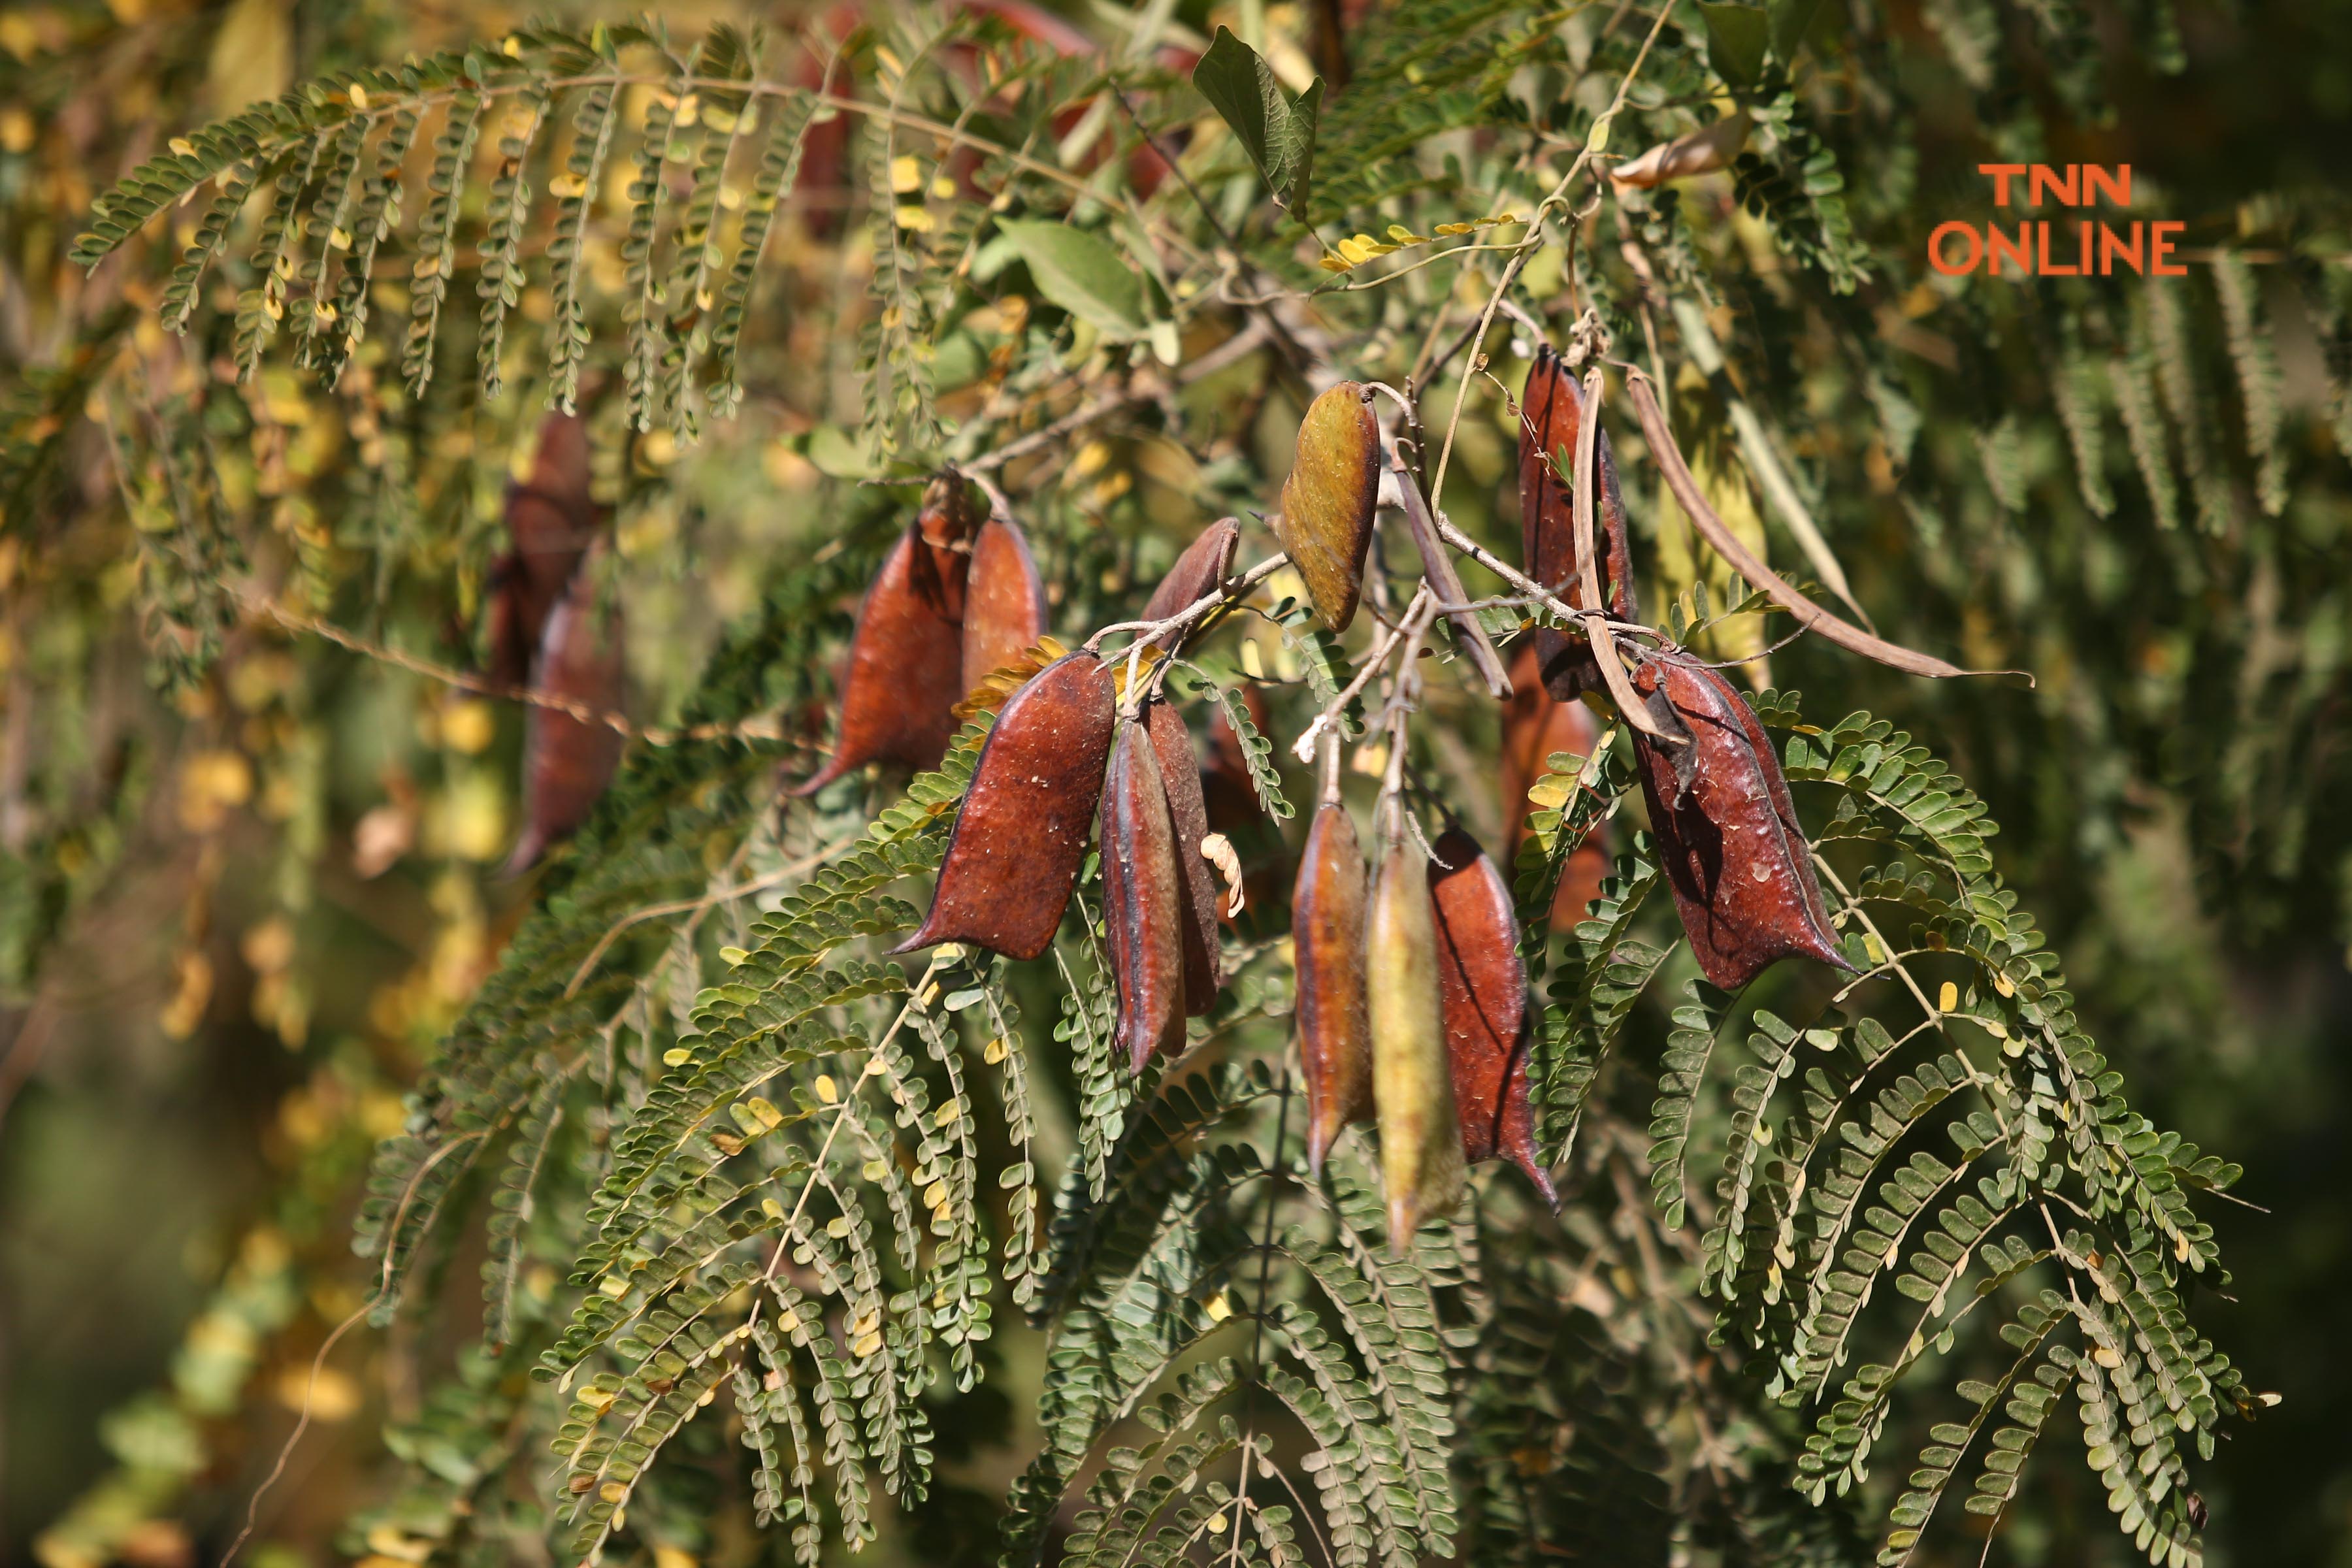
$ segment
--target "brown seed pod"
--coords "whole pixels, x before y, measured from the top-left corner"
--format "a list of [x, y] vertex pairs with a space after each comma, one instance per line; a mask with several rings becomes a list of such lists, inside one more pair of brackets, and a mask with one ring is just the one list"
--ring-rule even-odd
[[971, 517], [942, 488], [961, 480], [934, 480], [917, 521], [893, 548], [867, 591], [853, 637], [841, 701], [841, 729], [833, 759], [792, 792], [805, 796], [867, 762], [885, 762], [919, 769], [936, 767], [956, 729], [952, 708], [964, 695], [964, 627], [969, 555], [955, 548]]
[[1426, 858], [1406, 837], [1397, 805], [1386, 803], [1381, 858], [1367, 920], [1365, 967], [1373, 1075], [1391, 1250], [1403, 1253], [1422, 1221], [1452, 1212], [1464, 1190], [1464, 1150], [1446, 1052], [1436, 934]]
[[1372, 1116], [1370, 1038], [1364, 963], [1368, 877], [1352, 823], [1345, 807], [1335, 802], [1319, 806], [1312, 820], [1293, 896], [1292, 913], [1297, 980], [1295, 1016], [1307, 1098], [1310, 1164], [1318, 1173], [1342, 1128]]
[[1519, 931], [1507, 886], [1497, 868], [1468, 834], [1455, 827], [1436, 840], [1429, 868], [1447, 1053], [1465, 1156], [1473, 1164], [1501, 1156], [1520, 1166], [1548, 1203], [1557, 1205], [1557, 1194], [1538, 1150], [1529, 1100], [1528, 1060], [1531, 1040], [1525, 966], [1518, 951]]
[[[552, 845], [570, 836], [584, 822], [611, 780], [625, 744], [622, 733], [603, 719], [585, 719], [559, 709], [533, 703], [527, 713], [524, 757], [525, 824], [505, 869], [509, 877], [526, 870]], [[616, 603], [598, 606], [592, 574], [583, 567], [550, 614], [536, 663], [538, 689], [599, 714], [618, 713], [625, 693], [622, 618]]]
[[[1537, 582], [1572, 606], [1581, 603], [1577, 576], [1571, 488], [1559, 478], [1557, 463], [1573, 462], [1583, 410], [1580, 387], [1549, 343], [1539, 349], [1522, 395], [1518, 472], [1524, 570]], [[1596, 515], [1606, 542], [1598, 562], [1604, 607], [1613, 619], [1637, 620], [1624, 512], [1613, 456], [1605, 429], [1597, 434], [1595, 465], [1601, 479]], [[1601, 685], [1591, 652], [1580, 634], [1552, 627], [1538, 628], [1535, 642], [1544, 685], [1564, 702]]]
[[1690, 746], [1668, 749], [1636, 731], [1643, 787], [1678, 912], [1705, 978], [1722, 990], [1736, 991], [1780, 957], [1805, 956], [1851, 970], [1837, 943], [1779, 761], [1759, 721], [1721, 673], [1682, 656], [1658, 655], [1644, 660], [1633, 681], [1663, 721], [1667, 706], [1693, 737]]
[[1043, 585], [1023, 531], [1008, 519], [991, 519], [980, 528], [971, 553], [964, 613], [961, 665], [963, 694], [968, 694], [992, 673], [1012, 663], [1036, 643], [1047, 627], [1047, 607]]
[[901, 953], [947, 941], [968, 942], [1013, 959], [1034, 959], [1050, 944], [1080, 868], [1103, 784], [1115, 721], [1112, 675], [1097, 656], [1081, 649], [1049, 664], [1006, 700], [982, 748], [949, 843], [929, 913], [919, 930], [892, 951]]
[[541, 423], [530, 479], [509, 485], [503, 507], [509, 548], [493, 565], [488, 588], [488, 675], [510, 687], [529, 684], [549, 616], [571, 582], [595, 528], [591, 491], [590, 453], [585, 422], [576, 416], [551, 414]]
[[1178, 1056], [1183, 1051], [1186, 982], [1183, 947], [1185, 928], [1167, 795], [1150, 733], [1142, 722], [1122, 720], [1102, 787], [1101, 854], [1106, 932], [1118, 997], [1116, 1045], [1126, 1050], [1132, 1069], [1139, 1073], [1154, 1055]]
[[[1209, 525], [1182, 552], [1155, 589], [1139, 619], [1155, 621], [1175, 615], [1216, 590], [1229, 574], [1239, 543], [1240, 527], [1236, 519], [1225, 518]], [[1164, 646], [1170, 639], [1155, 639]]]
[[[1599, 741], [1599, 723], [1582, 701], [1562, 702], [1551, 697], [1538, 679], [1537, 654], [1531, 640], [1521, 643], [1511, 668], [1513, 693], [1505, 705], [1500, 764], [1502, 802], [1514, 862], [1530, 815], [1538, 808], [1528, 802], [1528, 792], [1544, 774], [1549, 755], [1562, 752], [1588, 756]], [[1608, 826], [1603, 822], [1570, 855], [1559, 879], [1549, 912], [1555, 930], [1580, 921], [1611, 869]]]
[[1210, 1012], [1222, 984], [1222, 958], [1218, 935], [1218, 889], [1216, 873], [1200, 849], [1209, 828], [1197, 753], [1184, 719], [1170, 702], [1158, 699], [1147, 706], [1145, 722], [1163, 784], [1173, 837], [1174, 859], [1180, 869], [1178, 893], [1183, 939], [1185, 1014], [1195, 1017]]
[[1317, 618], [1326, 631], [1339, 632], [1351, 622], [1358, 602], [1377, 497], [1380, 448], [1378, 425], [1370, 405], [1370, 392], [1358, 383], [1341, 382], [1315, 398], [1300, 427], [1293, 468], [1284, 485], [1277, 533], [1306, 585]]

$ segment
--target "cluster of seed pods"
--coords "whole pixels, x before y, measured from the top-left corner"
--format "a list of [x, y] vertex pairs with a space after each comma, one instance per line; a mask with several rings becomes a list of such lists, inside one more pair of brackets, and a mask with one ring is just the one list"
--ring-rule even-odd
[[[1213, 802], [1247, 773], [1237, 751], [1206, 798], [1190, 733], [1139, 657], [1176, 652], [1234, 587], [1235, 522], [1213, 524], [1181, 556], [1149, 602], [1134, 654], [1108, 663], [1090, 647], [1003, 669], [1043, 634], [1043, 607], [1024, 543], [1003, 518], [979, 527], [954, 479], [940, 481], [868, 594], [854, 648], [838, 751], [811, 789], [866, 761], [929, 765], [944, 748], [959, 694], [993, 671], [1002, 703], [955, 824], [928, 918], [898, 952], [953, 940], [1027, 960], [1051, 944], [1093, 842], [1100, 846], [1104, 930], [1119, 997], [1116, 1038], [1135, 1068], [1185, 1048], [1185, 1021], [1212, 1008], [1222, 984], [1216, 883], [1202, 852]], [[1614, 629], [1639, 625], [1625, 511], [1595, 399], [1548, 345], [1538, 353], [1523, 401], [1518, 473], [1525, 586], [1570, 622], [1539, 626], [1506, 672], [1444, 555], [1439, 522], [1399, 447], [1387, 461], [1423, 564], [1425, 626], [1442, 613], [1490, 691], [1503, 699], [1502, 803], [1512, 846], [1524, 832], [1530, 789], [1554, 753], [1589, 754], [1601, 737], [1582, 699], [1608, 696], [1633, 728], [1641, 783], [1679, 916], [1705, 975], [1728, 990], [1791, 955], [1844, 966], [1777, 757], [1753, 712], [1720, 673], [1669, 645], [1621, 650]], [[1339, 792], [1337, 737], [1327, 736], [1323, 795], [1308, 827], [1291, 896], [1296, 1035], [1304, 1076], [1309, 1161], [1317, 1172], [1348, 1125], [1376, 1124], [1392, 1247], [1456, 1206], [1469, 1164], [1507, 1159], [1548, 1202], [1558, 1202], [1530, 1107], [1528, 982], [1511, 890], [1494, 861], [1453, 818], [1433, 843], [1412, 823], [1394, 763], [1378, 804], [1372, 867]], [[1370, 387], [1340, 382], [1307, 408], [1275, 528], [1321, 628], [1343, 631], [1358, 611], [1384, 461]], [[1959, 673], [1797, 602], [1790, 612], [1834, 641], [1925, 674]], [[1598, 831], [1566, 863], [1551, 918], [1572, 921], [1599, 891], [1607, 848]], [[1685, 507], [1700, 505], [1650, 399], [1635, 388], [1646, 434]], [[1797, 595], [1752, 558], [1736, 563], [1778, 600]], [[1694, 518], [1711, 542], [1723, 529], [1711, 515]]]

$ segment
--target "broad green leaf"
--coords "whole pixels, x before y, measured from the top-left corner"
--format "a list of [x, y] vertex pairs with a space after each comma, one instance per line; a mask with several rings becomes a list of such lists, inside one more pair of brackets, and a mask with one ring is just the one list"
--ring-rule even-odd
[[1759, 74], [1771, 34], [1767, 12], [1748, 5], [1732, 3], [1706, 4], [1698, 5], [1707, 30], [1709, 61], [1717, 72], [1729, 85], [1737, 89], [1751, 86]]
[[1022, 257], [1045, 298], [1117, 341], [1129, 341], [1147, 332], [1150, 323], [1143, 280], [1122, 258], [1115, 247], [1097, 234], [1057, 222], [1039, 220], [1003, 220], [998, 226]]
[[1324, 85], [1319, 77], [1295, 103], [1288, 100], [1265, 59], [1222, 26], [1192, 74], [1195, 87], [1230, 126], [1260, 171], [1279, 204], [1295, 214], [1305, 207], [1309, 189], [1315, 141]]
[[1784, 62], [1791, 61], [1821, 9], [1822, 0], [1770, 0], [1771, 39], [1775, 54]]

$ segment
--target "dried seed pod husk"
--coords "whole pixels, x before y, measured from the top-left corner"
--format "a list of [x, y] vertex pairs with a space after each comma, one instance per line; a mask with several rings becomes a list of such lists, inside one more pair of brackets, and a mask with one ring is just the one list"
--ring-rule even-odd
[[812, 794], [846, 773], [875, 761], [924, 770], [938, 765], [957, 726], [952, 710], [968, 689], [964, 681], [964, 622], [970, 555], [956, 548], [967, 518], [952, 502], [928, 497], [919, 518], [895, 545], [870, 586], [860, 608], [843, 688], [840, 731], [834, 756], [820, 771], [792, 792], [798, 796]]
[[[1156, 588], [1139, 618], [1147, 621], [1162, 620], [1183, 610], [1216, 590], [1230, 573], [1239, 542], [1240, 528], [1237, 520], [1229, 517], [1210, 524], [1182, 552]], [[1172, 637], [1165, 637], [1154, 640], [1164, 646], [1171, 645]]]
[[[1531, 639], [1522, 642], [1510, 669], [1514, 693], [1505, 703], [1500, 765], [1502, 803], [1514, 864], [1518, 846], [1528, 832], [1528, 818], [1539, 808], [1528, 800], [1528, 792], [1546, 773], [1549, 758], [1559, 752], [1589, 756], [1599, 739], [1600, 727], [1590, 708], [1580, 701], [1563, 702], [1552, 697], [1539, 680], [1538, 657]], [[1555, 930], [1580, 921], [1611, 868], [1608, 826], [1598, 824], [1562, 868], [1549, 912]]]
[[981, 527], [973, 542], [969, 566], [964, 610], [961, 666], [964, 696], [992, 674], [1017, 661], [1046, 632], [1047, 608], [1044, 587], [1024, 532], [1016, 523], [1005, 519], [991, 519]]
[[515, 687], [529, 684], [550, 616], [573, 576], [597, 525], [591, 493], [591, 463], [585, 422], [577, 416], [551, 414], [542, 421], [529, 478], [508, 485], [503, 510], [509, 548], [493, 565], [488, 585], [487, 672], [492, 679]]
[[1216, 873], [1201, 848], [1209, 828], [1198, 757], [1185, 720], [1171, 702], [1157, 699], [1146, 708], [1145, 721], [1164, 789], [1172, 831], [1175, 861], [1180, 869], [1178, 892], [1183, 938], [1185, 1015], [1198, 1017], [1210, 1011], [1222, 986], [1222, 956], [1218, 935], [1219, 899]]
[[[1559, 476], [1558, 465], [1573, 462], [1582, 415], [1582, 390], [1556, 352], [1548, 343], [1539, 349], [1522, 395], [1518, 472], [1524, 570], [1541, 585], [1572, 606], [1581, 605], [1575, 551], [1572, 489]], [[1595, 462], [1600, 486], [1595, 512], [1605, 542], [1596, 563], [1601, 579], [1602, 605], [1613, 619], [1637, 620], [1625, 517], [1613, 456], [1605, 429], [1597, 435]], [[1591, 650], [1581, 634], [1554, 627], [1538, 627], [1534, 639], [1544, 685], [1556, 699], [1567, 701], [1602, 684]]]
[[1736, 992], [1779, 958], [1801, 955], [1851, 970], [1837, 943], [1780, 763], [1759, 721], [1721, 673], [1680, 655], [1660, 655], [1646, 658], [1633, 681], [1663, 721], [1668, 707], [1693, 738], [1691, 745], [1670, 749], [1635, 731], [1642, 782], [1669, 885], [1701, 971], [1712, 985]]
[[1380, 868], [1373, 887], [1367, 921], [1365, 969], [1377, 1113], [1391, 1250], [1409, 1251], [1414, 1232], [1424, 1220], [1452, 1213], [1464, 1192], [1465, 1166], [1463, 1143], [1447, 1058], [1436, 935], [1426, 858], [1404, 834], [1399, 808], [1388, 803]]
[[1143, 722], [1122, 719], [1102, 787], [1101, 853], [1106, 933], [1118, 998], [1115, 1045], [1126, 1051], [1131, 1068], [1139, 1074], [1155, 1055], [1179, 1056], [1184, 1048], [1186, 980], [1183, 947], [1185, 928], [1168, 799], [1151, 736]]
[[1372, 1116], [1370, 1028], [1365, 971], [1368, 876], [1352, 822], [1344, 806], [1333, 801], [1318, 807], [1312, 820], [1293, 896], [1292, 913], [1297, 985], [1294, 1016], [1306, 1089], [1309, 1162], [1316, 1173], [1342, 1129]]
[[[602, 718], [585, 719], [562, 710], [533, 703], [527, 712], [523, 773], [525, 824], [505, 869], [511, 877], [528, 868], [552, 845], [569, 837], [585, 821], [610, 782], [624, 748], [624, 734]], [[535, 666], [537, 689], [601, 715], [620, 712], [625, 694], [622, 615], [616, 601], [599, 604], [592, 573], [583, 567], [549, 616]]]
[[1306, 585], [1317, 618], [1325, 630], [1338, 633], [1350, 624], [1358, 603], [1377, 498], [1380, 449], [1378, 422], [1369, 404], [1370, 391], [1359, 384], [1342, 381], [1318, 396], [1307, 410], [1299, 433], [1293, 468], [1284, 485], [1277, 533]]
[[1455, 827], [1435, 841], [1429, 868], [1447, 1052], [1465, 1158], [1469, 1164], [1506, 1157], [1526, 1173], [1548, 1204], [1557, 1205], [1557, 1194], [1538, 1149], [1529, 1097], [1528, 1068], [1531, 1040], [1526, 971], [1518, 948], [1520, 935], [1508, 888], [1497, 868], [1470, 835]]
[[1081, 867], [1104, 781], [1116, 719], [1111, 674], [1096, 655], [1081, 649], [1047, 665], [1005, 701], [983, 746], [950, 837], [929, 913], [919, 930], [892, 951], [901, 953], [946, 941], [966, 942], [1020, 961], [1037, 957], [1052, 941]]

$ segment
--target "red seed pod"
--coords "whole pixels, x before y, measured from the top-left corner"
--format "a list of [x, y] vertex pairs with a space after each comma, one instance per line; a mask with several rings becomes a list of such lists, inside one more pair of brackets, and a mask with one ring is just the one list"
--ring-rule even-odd
[[[1548, 343], [1539, 349], [1522, 395], [1518, 477], [1525, 572], [1572, 607], [1581, 603], [1577, 576], [1571, 488], [1559, 478], [1558, 464], [1572, 464], [1581, 423], [1581, 389]], [[1604, 607], [1614, 619], [1638, 620], [1622, 494], [1606, 429], [1597, 434], [1595, 464], [1601, 480], [1596, 514], [1603, 540], [1598, 567]], [[1591, 651], [1580, 635], [1558, 628], [1538, 628], [1535, 643], [1545, 686], [1564, 702], [1601, 685]]]
[[841, 728], [834, 756], [820, 771], [792, 792], [807, 796], [846, 773], [875, 761], [924, 769], [937, 766], [957, 728], [952, 709], [967, 691], [962, 678], [967, 577], [971, 557], [953, 547], [964, 538], [973, 519], [959, 493], [961, 480], [934, 479], [916, 522], [892, 549], [861, 604], [843, 689]]
[[1183, 940], [1185, 1015], [1197, 1017], [1210, 1011], [1222, 986], [1222, 957], [1218, 935], [1218, 883], [1213, 869], [1200, 849], [1209, 829], [1197, 752], [1183, 718], [1170, 702], [1159, 699], [1147, 706], [1146, 725], [1163, 785], [1173, 835], [1173, 857], [1180, 870], [1178, 892]]
[[509, 686], [528, 685], [551, 612], [571, 581], [595, 529], [586, 424], [580, 416], [551, 413], [542, 421], [530, 478], [509, 485], [503, 508], [509, 549], [492, 567], [488, 591], [488, 675]]
[[1127, 1052], [1131, 1068], [1139, 1073], [1154, 1055], [1179, 1056], [1184, 1048], [1185, 990], [1184, 923], [1167, 795], [1150, 733], [1141, 722], [1122, 720], [1104, 781], [1101, 811], [1101, 854], [1105, 921], [1110, 963], [1119, 993], [1116, 1044]]
[[1465, 1159], [1472, 1163], [1506, 1157], [1520, 1167], [1548, 1202], [1557, 1205], [1557, 1195], [1536, 1143], [1528, 1076], [1531, 1044], [1526, 970], [1518, 950], [1519, 932], [1508, 889], [1496, 867], [1470, 836], [1456, 827], [1434, 843], [1429, 870], [1448, 1059]]
[[1690, 746], [1669, 748], [1635, 731], [1644, 795], [1680, 917], [1705, 978], [1722, 990], [1736, 991], [1780, 957], [1805, 956], [1851, 970], [1837, 943], [1780, 763], [1759, 721], [1721, 673], [1680, 655], [1655, 655], [1644, 660], [1632, 680], [1663, 720], [1668, 704], [1693, 738]]
[[1450, 1214], [1458, 1205], [1464, 1189], [1465, 1158], [1447, 1055], [1433, 910], [1428, 882], [1429, 862], [1405, 833], [1401, 807], [1392, 800], [1384, 804], [1381, 861], [1367, 911], [1365, 972], [1373, 1058], [1373, 1084], [1391, 1250], [1409, 1252], [1413, 1233], [1425, 1219]]
[[1300, 427], [1293, 468], [1284, 485], [1277, 532], [1305, 584], [1318, 622], [1326, 631], [1341, 632], [1351, 621], [1357, 605], [1377, 499], [1380, 450], [1378, 422], [1369, 404], [1370, 391], [1357, 383], [1340, 382], [1315, 398]]
[[1180, 556], [1155, 590], [1139, 618], [1147, 621], [1161, 620], [1187, 607], [1215, 590], [1229, 574], [1239, 542], [1240, 530], [1237, 521], [1229, 517], [1209, 525]]
[[1295, 1018], [1307, 1097], [1310, 1163], [1318, 1174], [1329, 1149], [1346, 1125], [1372, 1119], [1371, 1054], [1365, 970], [1365, 923], [1370, 880], [1351, 820], [1344, 806], [1333, 802], [1318, 807], [1311, 824], [1293, 896], [1292, 913], [1297, 979]]
[[[552, 845], [570, 836], [584, 822], [611, 780], [624, 747], [624, 735], [602, 718], [585, 719], [562, 710], [533, 703], [527, 713], [524, 771], [525, 824], [505, 869], [511, 877], [528, 868]], [[536, 664], [538, 689], [600, 715], [619, 712], [625, 697], [622, 616], [616, 602], [598, 606], [592, 573], [583, 567], [549, 616]]]
[[[1529, 816], [1538, 808], [1528, 800], [1528, 792], [1545, 773], [1549, 756], [1562, 752], [1589, 756], [1599, 740], [1599, 725], [1591, 710], [1580, 701], [1561, 702], [1550, 695], [1538, 679], [1537, 654], [1530, 641], [1522, 643], [1511, 667], [1513, 693], [1505, 705], [1500, 766], [1503, 808], [1514, 860]], [[1603, 822], [1570, 855], [1560, 875], [1549, 915], [1555, 930], [1580, 921], [1611, 868], [1608, 827]]]
[[1101, 792], [1116, 719], [1111, 673], [1094, 654], [1081, 650], [1055, 660], [1006, 700], [982, 749], [951, 835], [929, 914], [920, 929], [893, 951], [904, 952], [948, 941], [967, 942], [1016, 960], [1034, 959], [1051, 943], [1080, 868]]
[[1008, 519], [992, 519], [982, 526], [974, 541], [970, 562], [964, 616], [961, 665], [963, 695], [1034, 646], [1047, 627], [1047, 608], [1044, 588], [1023, 531]]

